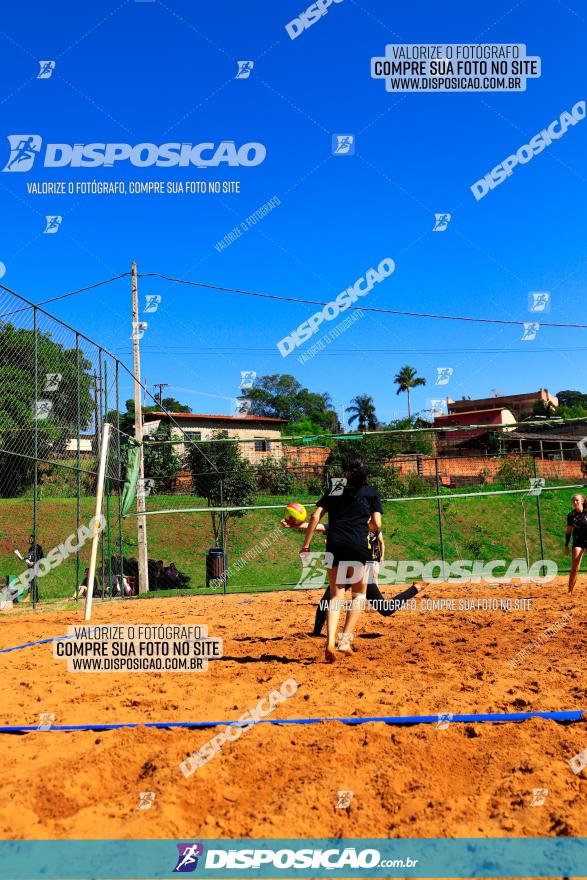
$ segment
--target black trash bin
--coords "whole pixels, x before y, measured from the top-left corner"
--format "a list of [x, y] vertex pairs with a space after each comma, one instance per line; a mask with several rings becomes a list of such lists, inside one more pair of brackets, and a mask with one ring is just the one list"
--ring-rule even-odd
[[[224, 577], [226, 566], [226, 556], [222, 548], [214, 547], [216, 548], [210, 548], [206, 557], [206, 587], [209, 587], [211, 581], [218, 581], [222, 582]], [[214, 583], [213, 586], [220, 587], [220, 583]]]

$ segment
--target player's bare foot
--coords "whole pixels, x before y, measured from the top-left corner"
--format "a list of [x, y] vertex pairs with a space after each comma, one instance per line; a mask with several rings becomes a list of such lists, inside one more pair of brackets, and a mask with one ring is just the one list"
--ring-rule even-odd
[[334, 663], [336, 660], [336, 654], [334, 650], [328, 647], [327, 647], [325, 651], [325, 661], [328, 663]]

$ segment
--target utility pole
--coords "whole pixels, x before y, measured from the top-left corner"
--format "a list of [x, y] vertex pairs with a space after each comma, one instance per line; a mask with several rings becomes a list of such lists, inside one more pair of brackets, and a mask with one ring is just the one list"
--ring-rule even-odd
[[163, 407], [162, 400], [162, 391], [163, 387], [170, 387], [168, 383], [154, 383], [153, 388], [159, 388], [159, 392], [155, 397], [160, 407]]
[[145, 510], [145, 494], [142, 409], [140, 377], [140, 356], [139, 341], [141, 329], [139, 322], [137, 267], [133, 260], [131, 268], [132, 310], [132, 328], [133, 350], [135, 422], [135, 438], [140, 444], [139, 471], [136, 496], [137, 508], [137, 532], [138, 556], [139, 593], [144, 593], [148, 591], [148, 559], [146, 517], [143, 515]]

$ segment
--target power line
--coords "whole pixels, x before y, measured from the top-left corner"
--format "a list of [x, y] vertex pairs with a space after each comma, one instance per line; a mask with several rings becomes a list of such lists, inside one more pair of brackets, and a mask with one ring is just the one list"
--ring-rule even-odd
[[[409, 317], [416, 317], [445, 320], [521, 326], [532, 322], [508, 319], [489, 318], [425, 313], [401, 310], [394, 310], [354, 305], [354, 309], [360, 311]], [[230, 288], [217, 285], [176, 278], [158, 273], [142, 273], [139, 277], [155, 277], [178, 283], [242, 295], [279, 301], [315, 305], [325, 307], [331, 303], [320, 301], [275, 295]], [[587, 329], [587, 324], [575, 323], [548, 322], [539, 321], [541, 326]]]

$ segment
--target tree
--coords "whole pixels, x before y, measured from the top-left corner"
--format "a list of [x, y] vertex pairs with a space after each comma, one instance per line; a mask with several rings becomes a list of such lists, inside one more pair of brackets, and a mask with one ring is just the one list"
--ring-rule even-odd
[[366, 430], [372, 431], [377, 429], [377, 421], [375, 411], [375, 406], [372, 396], [365, 394], [355, 396], [351, 401], [351, 405], [346, 409], [346, 413], [352, 413], [348, 420], [349, 425], [358, 420], [358, 429], [361, 433]]
[[555, 395], [558, 399], [559, 406], [572, 407], [580, 406], [586, 410], [587, 410], [587, 394], [574, 390], [562, 390]]
[[242, 397], [250, 402], [250, 415], [284, 419], [288, 422], [298, 422], [307, 418], [319, 425], [326, 431], [339, 431], [340, 426], [329, 394], [312, 392], [305, 388], [291, 374], [274, 374], [258, 377], [251, 388], [243, 389]]
[[[237, 442], [215, 442], [206, 441], [189, 445], [188, 462], [192, 477], [192, 484], [195, 492], [206, 499], [209, 507], [246, 506], [253, 502], [256, 490], [255, 471], [248, 462], [242, 458]], [[221, 534], [221, 515], [212, 511], [211, 518], [215, 541], [219, 545]], [[243, 517], [245, 510], [225, 513], [225, 531], [230, 519]], [[222, 431], [213, 434], [213, 440], [228, 438], [228, 432]]]
[[144, 465], [145, 477], [155, 480], [150, 494], [169, 492], [174, 488], [175, 480], [181, 469], [181, 462], [174, 450], [173, 443], [153, 443], [158, 440], [167, 441], [171, 439], [171, 424], [162, 422], [154, 433], [145, 438], [144, 449]]
[[398, 386], [397, 395], [403, 392], [407, 392], [408, 398], [408, 418], [411, 417], [410, 390], [415, 387], [426, 385], [426, 379], [422, 377], [417, 377], [417, 373], [416, 369], [406, 364], [396, 375], [394, 381]]
[[52, 339], [50, 333], [15, 328], [11, 323], [0, 323], [0, 450], [0, 497], [16, 496], [33, 484], [34, 474], [35, 434], [37, 458], [48, 458], [63, 450], [68, 440], [78, 437], [78, 386], [79, 390], [79, 428], [84, 431], [91, 422], [94, 405], [91, 390], [92, 376], [88, 373], [93, 364], [74, 348], [66, 348]]
[[181, 403], [172, 397], [162, 398], [161, 405], [159, 403], [146, 407], [145, 406], [145, 411], [161, 411], [162, 408], [171, 413], [191, 413], [192, 411], [189, 406]]

